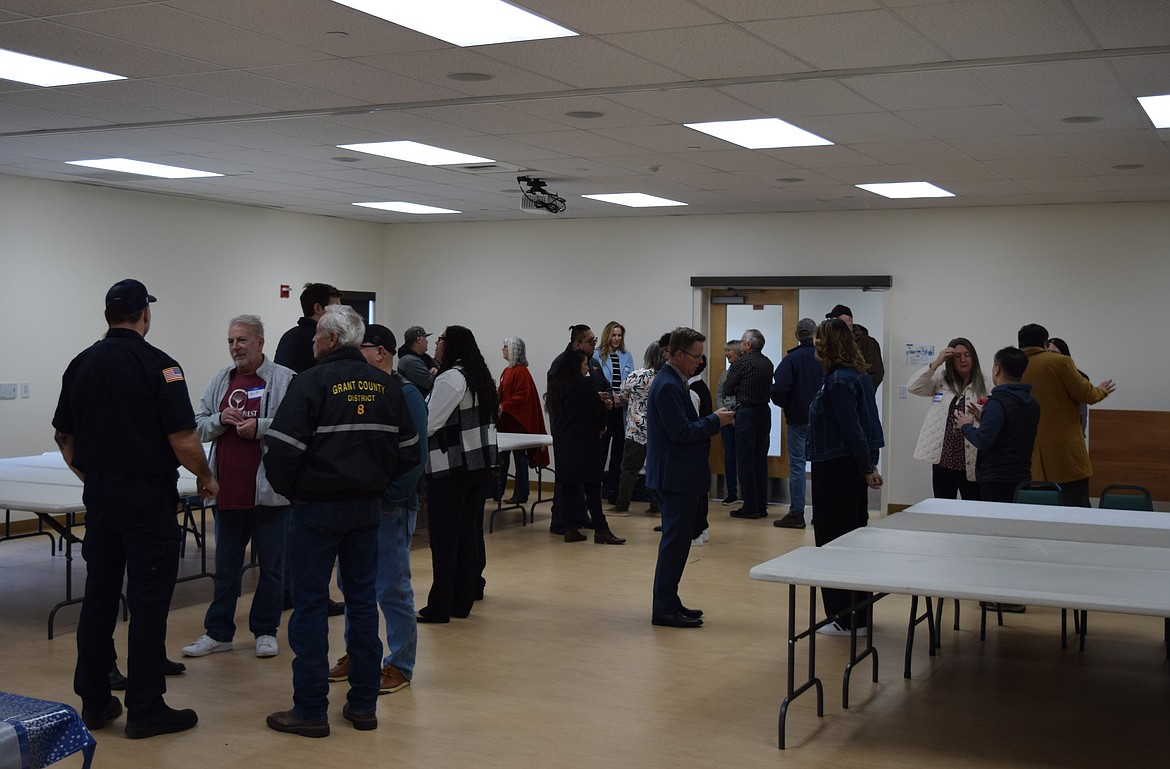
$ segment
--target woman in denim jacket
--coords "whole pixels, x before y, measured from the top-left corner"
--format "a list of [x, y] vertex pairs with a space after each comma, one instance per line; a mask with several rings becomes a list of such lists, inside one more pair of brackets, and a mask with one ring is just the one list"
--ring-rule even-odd
[[[885, 445], [871, 381], [866, 373], [866, 364], [849, 327], [840, 319], [827, 319], [819, 325], [814, 336], [815, 355], [825, 371], [825, 378], [810, 407], [807, 455], [812, 464], [812, 500], [816, 546], [822, 546], [850, 531], [868, 525], [868, 488], [880, 488], [883, 481], [877, 466], [879, 449]], [[828, 618], [845, 610], [858, 599], [847, 590], [822, 588], [822, 602]], [[848, 635], [854, 616], [861, 631], [864, 615], [847, 615], [818, 630], [828, 635]]]

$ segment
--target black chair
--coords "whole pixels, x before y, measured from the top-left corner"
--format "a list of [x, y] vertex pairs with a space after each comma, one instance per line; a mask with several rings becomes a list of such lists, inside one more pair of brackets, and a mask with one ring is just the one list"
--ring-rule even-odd
[[1145, 511], [1153, 511], [1153, 501], [1150, 492], [1144, 487], [1135, 485], [1115, 484], [1105, 487], [1101, 492], [1098, 505], [1099, 509], [1111, 509]]

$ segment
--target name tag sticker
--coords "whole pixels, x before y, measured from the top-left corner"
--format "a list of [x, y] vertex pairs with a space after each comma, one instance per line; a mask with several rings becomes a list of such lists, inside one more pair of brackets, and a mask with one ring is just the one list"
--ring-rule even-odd
[[932, 399], [932, 402], [941, 402], [944, 396], [944, 392], [940, 390], [935, 393]]
[[[261, 398], [264, 392], [264, 387], [259, 387], [257, 388], [251, 388], [247, 390], [247, 398], [250, 400], [257, 399]], [[938, 396], [941, 397], [941, 392]]]

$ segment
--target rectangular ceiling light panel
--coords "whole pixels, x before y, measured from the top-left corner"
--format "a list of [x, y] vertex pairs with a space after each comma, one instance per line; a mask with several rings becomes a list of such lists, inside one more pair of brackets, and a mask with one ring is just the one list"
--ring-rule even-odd
[[120, 80], [126, 79], [124, 76], [103, 72], [7, 50], [0, 49], [0, 78], [45, 87]]
[[400, 201], [388, 201], [386, 202], [359, 202], [352, 205], [371, 208], [413, 214], [458, 214], [463, 212], [447, 209]]
[[222, 174], [134, 160], [123, 158], [107, 158], [99, 159], [65, 161], [69, 164], [127, 173], [173, 179], [211, 177], [224, 176]]
[[401, 160], [408, 162], [431, 166], [455, 165], [469, 163], [494, 163], [494, 160], [431, 146], [411, 141], [391, 141], [389, 142], [379, 142], [338, 145], [339, 148]]
[[749, 149], [765, 149], [774, 148], [833, 145], [833, 142], [777, 118], [723, 121], [683, 124], [687, 127]]
[[1170, 128], [1170, 94], [1160, 95], [1142, 97], [1138, 97], [1139, 102], [1153, 123], [1156, 128]]
[[575, 32], [502, 0], [333, 0], [340, 4], [461, 47], [576, 36]]
[[955, 194], [927, 182], [897, 182], [890, 183], [857, 184], [856, 187], [884, 197], [895, 199], [926, 198], [953, 197]]
[[625, 206], [638, 208], [651, 207], [686, 206], [686, 203], [663, 198], [641, 193], [618, 193], [616, 194], [593, 194], [585, 195], [581, 197]]

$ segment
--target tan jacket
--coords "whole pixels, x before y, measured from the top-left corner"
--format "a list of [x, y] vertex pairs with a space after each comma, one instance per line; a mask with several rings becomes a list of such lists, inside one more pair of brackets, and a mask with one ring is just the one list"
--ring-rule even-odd
[[1086, 479], [1093, 473], [1080, 423], [1079, 403], [1093, 404], [1099, 402], [1109, 395], [1106, 391], [1093, 385], [1079, 373], [1072, 358], [1035, 347], [1024, 348], [1028, 358], [1028, 366], [1021, 381], [1033, 385], [1032, 396], [1041, 406], [1040, 420], [1032, 460], [1032, 479], [1059, 483]]

